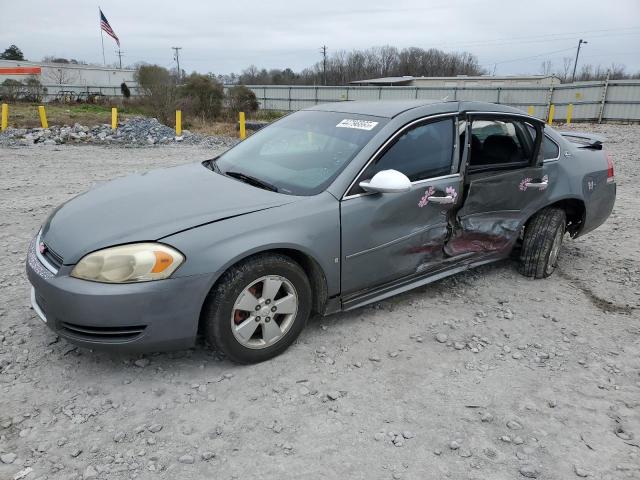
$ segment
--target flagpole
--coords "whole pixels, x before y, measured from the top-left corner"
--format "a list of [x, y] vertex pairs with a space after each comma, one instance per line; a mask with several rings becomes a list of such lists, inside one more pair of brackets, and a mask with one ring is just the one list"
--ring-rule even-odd
[[99, 22], [101, 38], [102, 50], [103, 62], [103, 66], [107, 67], [106, 66], [105, 54], [104, 49], [104, 43], [103, 32], [101, 22], [101, 10], [99, 6]]

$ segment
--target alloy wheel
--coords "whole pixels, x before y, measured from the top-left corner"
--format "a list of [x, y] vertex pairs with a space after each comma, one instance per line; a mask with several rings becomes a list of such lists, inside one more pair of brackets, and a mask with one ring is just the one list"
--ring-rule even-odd
[[231, 329], [236, 340], [245, 347], [255, 349], [262, 349], [273, 345], [283, 338], [293, 324], [298, 308], [298, 296], [295, 288], [291, 282], [284, 277], [276, 275], [262, 276], [244, 288], [234, 303], [231, 315]]

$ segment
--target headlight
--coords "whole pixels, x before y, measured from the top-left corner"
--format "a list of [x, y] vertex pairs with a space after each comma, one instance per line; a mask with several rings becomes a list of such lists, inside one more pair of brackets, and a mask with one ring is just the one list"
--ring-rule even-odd
[[114, 283], [122, 283], [139, 282], [164, 279], [169, 277], [184, 261], [184, 256], [176, 250], [163, 244], [153, 243], [139, 243], [108, 248], [88, 254], [80, 260], [71, 273], [71, 276], [82, 279], [99, 282]]

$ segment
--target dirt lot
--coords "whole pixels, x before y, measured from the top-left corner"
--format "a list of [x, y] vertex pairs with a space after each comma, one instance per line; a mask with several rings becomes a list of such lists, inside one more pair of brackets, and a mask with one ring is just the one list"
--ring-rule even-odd
[[65, 146], [0, 149], [0, 432], [0, 479], [24, 478], [179, 479], [219, 478], [494, 479], [536, 478], [565, 480], [573, 478], [640, 479], [640, 130], [638, 126], [580, 126], [609, 136], [620, 192], [614, 214], [605, 225], [590, 235], [565, 243], [558, 272], [547, 280], [533, 281], [519, 276], [511, 260], [459, 275], [367, 308], [313, 321], [294, 346], [276, 360], [244, 368], [219, 359], [201, 345], [189, 351], [140, 357], [112, 355], [77, 349], [48, 330], [30, 308], [24, 266], [26, 246], [52, 208], [95, 183], [131, 172], [207, 158], [214, 152], [187, 146], [135, 149]]

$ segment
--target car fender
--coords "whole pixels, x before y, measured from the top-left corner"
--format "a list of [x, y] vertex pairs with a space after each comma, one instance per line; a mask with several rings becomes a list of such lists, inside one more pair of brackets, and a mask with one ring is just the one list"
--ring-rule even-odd
[[326, 192], [318, 195], [306, 198], [298, 202], [244, 215], [170, 235], [161, 240], [185, 253], [186, 261], [175, 273], [175, 277], [207, 274], [210, 289], [227, 269], [245, 258], [263, 252], [277, 250], [292, 250], [306, 256], [318, 265], [326, 281], [327, 296], [337, 295], [340, 290], [340, 233], [339, 202], [330, 194]]

